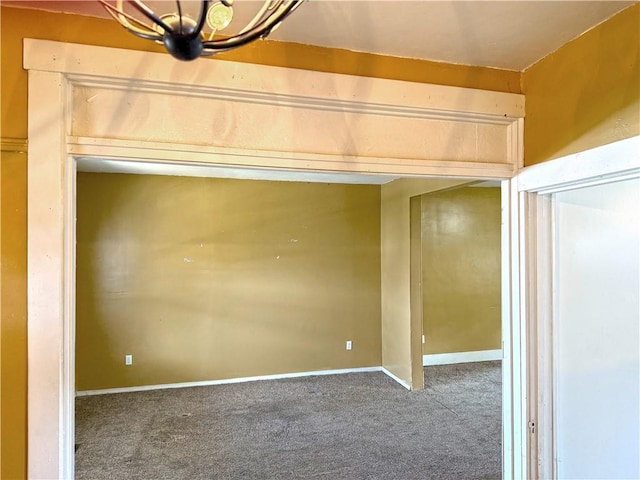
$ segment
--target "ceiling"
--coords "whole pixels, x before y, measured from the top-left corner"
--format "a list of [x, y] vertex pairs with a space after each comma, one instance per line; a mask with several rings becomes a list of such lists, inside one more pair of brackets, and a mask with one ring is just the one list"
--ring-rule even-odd
[[299, 8], [275, 34], [274, 38], [295, 42], [395, 56], [521, 71], [634, 2], [610, 1], [401, 1], [311, 1]]
[[[521, 71], [596, 25], [636, 2], [611, 0], [601, 1], [577, 1], [557, 0], [535, 1], [522, 0], [500, 1], [414, 0], [309, 0], [292, 14], [270, 38], [277, 40], [395, 56]], [[94, 16], [108, 16], [96, 1], [57, 1], [3, 0], [2, 4], [13, 5]], [[242, 0], [236, 0], [235, 23], [245, 25], [261, 2]], [[174, 1], [146, 1], [157, 12], [174, 10]], [[193, 2], [182, 0], [185, 5]]]

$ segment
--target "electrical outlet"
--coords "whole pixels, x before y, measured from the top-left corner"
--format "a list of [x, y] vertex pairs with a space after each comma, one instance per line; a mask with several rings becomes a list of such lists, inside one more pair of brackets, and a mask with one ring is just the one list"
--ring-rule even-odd
[[133, 361], [133, 355], [129, 354], [125, 355], [125, 365], [129, 366], [132, 365]]
[[350, 340], [346, 341], [346, 350], [352, 350], [352, 342], [353, 341]]
[[425, 344], [425, 335], [422, 335], [422, 344]]

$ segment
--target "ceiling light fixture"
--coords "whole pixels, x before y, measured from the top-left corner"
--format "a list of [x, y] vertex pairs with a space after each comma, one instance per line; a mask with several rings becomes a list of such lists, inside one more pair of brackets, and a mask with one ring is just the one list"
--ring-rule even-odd
[[[180, 0], [175, 0], [176, 12], [157, 14], [141, 0], [133, 0], [129, 1], [119, 0], [114, 1], [98, 0], [112, 17], [116, 20], [128, 31], [142, 38], [153, 40], [164, 45], [170, 54], [180, 60], [193, 60], [201, 56], [207, 56], [241, 47], [255, 40], [266, 37], [280, 25], [282, 21], [298, 7], [304, 0], [266, 0], [250, 22], [235, 35], [215, 38], [216, 33], [226, 28], [232, 21], [234, 0], [220, 0], [212, 3], [208, 0], [200, 2], [199, 12], [196, 19], [191, 17]], [[129, 11], [125, 10], [125, 5], [129, 5]]]

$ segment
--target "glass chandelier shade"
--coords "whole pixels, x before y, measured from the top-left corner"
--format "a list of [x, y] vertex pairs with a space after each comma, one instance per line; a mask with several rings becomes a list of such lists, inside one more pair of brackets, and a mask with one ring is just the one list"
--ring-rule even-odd
[[174, 5], [177, 11], [157, 13], [141, 0], [121, 1], [98, 0], [110, 15], [128, 31], [140, 37], [162, 43], [170, 54], [180, 60], [193, 60], [201, 56], [208, 56], [240, 47], [260, 38], [265, 38], [281, 24], [283, 20], [302, 4], [303, 0], [264, 0], [259, 10], [252, 19], [236, 35], [215, 37], [217, 33], [229, 26], [233, 18], [233, 8], [234, 0], [221, 0], [213, 2], [206, 0], [199, 1], [199, 13], [194, 18], [189, 14], [180, 0], [173, 2], [155, 2]]

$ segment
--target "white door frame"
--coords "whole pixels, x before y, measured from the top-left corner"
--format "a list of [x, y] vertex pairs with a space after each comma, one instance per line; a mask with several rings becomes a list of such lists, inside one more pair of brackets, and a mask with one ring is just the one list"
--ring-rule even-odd
[[554, 193], [630, 179], [640, 178], [640, 135], [631, 138], [523, 169], [514, 179], [513, 194], [518, 200], [521, 221], [518, 234], [521, 239], [519, 266], [523, 288], [521, 316], [529, 338], [527, 362], [529, 371], [527, 413], [529, 425], [528, 440], [529, 463], [528, 478], [556, 479], [555, 454], [555, 415], [554, 402], [556, 391], [554, 359], [554, 334], [553, 327], [556, 318], [557, 294], [555, 278]]
[[[185, 174], [185, 169], [226, 168], [283, 170], [301, 173], [352, 173], [372, 175], [502, 179], [511, 178], [522, 163], [523, 95], [207, 60], [185, 64], [160, 54], [24, 39], [24, 66], [29, 72], [28, 167], [28, 478], [73, 478], [74, 466], [75, 192], [77, 160], [86, 159], [140, 169], [152, 163], [170, 174]], [[503, 392], [503, 477], [508, 480], [522, 477], [527, 465], [522, 440], [526, 364], [521, 363], [524, 332], [520, 326], [519, 292], [517, 252], [518, 242], [516, 198], [510, 179], [503, 180]], [[397, 304], [391, 319], [401, 325], [410, 317], [408, 263], [405, 290], [389, 299]], [[399, 348], [410, 352], [411, 332], [408, 328], [393, 340]], [[411, 356], [400, 355], [398, 371], [410, 370]], [[166, 113], [181, 112], [183, 119]], [[202, 122], [187, 122], [188, 118], [199, 118]]]

